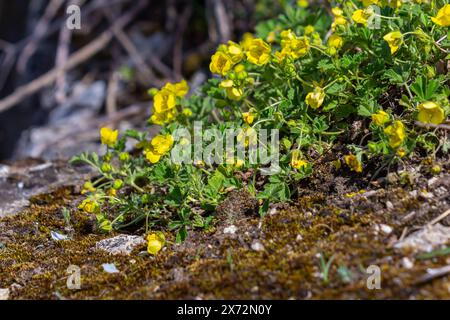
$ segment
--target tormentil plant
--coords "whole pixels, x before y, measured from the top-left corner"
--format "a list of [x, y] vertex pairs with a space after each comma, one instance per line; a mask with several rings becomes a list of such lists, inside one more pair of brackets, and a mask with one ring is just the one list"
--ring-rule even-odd
[[[308, 7], [307, 1], [300, 1], [295, 5], [287, 5], [283, 15], [260, 24], [256, 29], [256, 35], [245, 34], [240, 43], [230, 42], [220, 45], [211, 59], [210, 70], [215, 76], [187, 99], [189, 87], [185, 81], [149, 91], [153, 97], [153, 112], [149, 123], [161, 126], [160, 133], [150, 139], [145, 132], [127, 131], [122, 134], [107, 128], [101, 128], [101, 141], [108, 148], [105, 155], [83, 154], [72, 159], [90, 164], [98, 170], [102, 177], [92, 182], [87, 182], [83, 191], [87, 196], [79, 208], [87, 213], [96, 215], [99, 228], [104, 231], [142, 225], [146, 233], [159, 231], [149, 235], [149, 252], [156, 254], [164, 242], [163, 232], [175, 232], [177, 241], [184, 241], [190, 228], [212, 228], [214, 210], [230, 190], [244, 187], [260, 200], [260, 214], [266, 213], [269, 203], [289, 200], [295, 183], [311, 174], [324, 154], [339, 144], [345, 153], [336, 157], [334, 164], [343, 163], [339, 170], [352, 170], [354, 175], [360, 175], [406, 160], [414, 154], [436, 156], [437, 152], [447, 153], [450, 147], [444, 128], [449, 110], [449, 48], [450, 4], [437, 0], [396, 1], [376, 0], [333, 1], [330, 7]], [[201, 121], [205, 128], [213, 128], [224, 134], [228, 128], [239, 127], [245, 132], [259, 132], [262, 128], [278, 130], [280, 137], [280, 169], [278, 174], [265, 178], [263, 185], [257, 183], [261, 166], [227, 154], [222, 165], [210, 165], [200, 162], [179, 165], [171, 162], [170, 153], [175, 143], [173, 135], [176, 129], [183, 127], [193, 131], [193, 121]], [[243, 180], [237, 171], [249, 172], [254, 178]], [[126, 151], [126, 143], [130, 139], [137, 141], [133, 149]], [[378, 21], [375, 29], [370, 23], [374, 18]]]

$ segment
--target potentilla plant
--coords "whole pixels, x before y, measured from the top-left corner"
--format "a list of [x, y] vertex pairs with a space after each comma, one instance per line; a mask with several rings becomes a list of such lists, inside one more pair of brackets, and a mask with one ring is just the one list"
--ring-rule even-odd
[[[183, 241], [192, 228], [212, 229], [214, 225], [213, 211], [231, 190], [245, 188], [260, 200], [260, 213], [264, 215], [270, 203], [290, 200], [294, 184], [311, 174], [324, 154], [338, 144], [347, 152], [335, 161], [339, 170], [351, 170], [356, 175], [368, 174], [369, 167], [378, 171], [396, 162], [402, 162], [416, 153], [436, 156], [437, 152], [447, 153], [450, 147], [446, 134], [448, 127], [445, 123], [450, 110], [449, 95], [449, 47], [450, 5], [445, 1], [364, 0], [360, 1], [331, 1], [329, 7], [308, 6], [308, 1], [299, 1], [294, 5], [287, 5], [282, 16], [259, 24], [255, 34], [245, 34], [239, 43], [231, 41], [219, 46], [211, 58], [210, 69], [213, 77], [187, 99], [189, 88], [185, 81], [149, 91], [153, 98], [152, 114], [149, 124], [160, 126], [160, 134], [150, 138], [147, 133], [130, 130], [123, 133], [107, 128], [101, 128], [101, 140], [108, 150], [103, 156], [86, 153], [72, 159], [90, 164], [98, 170], [100, 178], [86, 184], [82, 193], [87, 195], [79, 209], [96, 216], [100, 230], [107, 232], [142, 225], [149, 234], [149, 253], [156, 254], [165, 242], [164, 233], [175, 232], [177, 241]], [[222, 153], [223, 162], [207, 163], [197, 157], [190, 163], [174, 163], [170, 155], [176, 145], [192, 145], [194, 156], [196, 143], [206, 147], [209, 141], [195, 141], [194, 122], [221, 135], [237, 128], [236, 142], [248, 147], [253, 144], [259, 144], [258, 152], [280, 153], [277, 173], [261, 178], [260, 172], [265, 165], [238, 158], [232, 149]], [[276, 130], [280, 148], [259, 142], [258, 133], [263, 130]], [[173, 134], [181, 129], [190, 133], [188, 138]], [[125, 150], [128, 140], [136, 141], [133, 150]], [[238, 172], [251, 173], [245, 179]]]

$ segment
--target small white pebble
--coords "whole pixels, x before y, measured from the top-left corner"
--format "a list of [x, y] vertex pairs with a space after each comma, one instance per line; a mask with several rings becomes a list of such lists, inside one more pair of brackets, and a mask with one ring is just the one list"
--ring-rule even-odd
[[256, 240], [254, 240], [251, 246], [252, 250], [257, 251], [264, 251], [264, 249], [265, 249], [263, 245], [260, 241]]
[[0, 300], [7, 300], [9, 299], [10, 291], [7, 287], [6, 289], [0, 289]]
[[229, 226], [225, 228], [224, 229], [224, 234], [235, 234], [237, 230], [237, 227], [233, 225], [232, 225], [230, 226]]
[[414, 263], [407, 257], [404, 257], [402, 260], [402, 264], [404, 268], [408, 269], [412, 269], [414, 267]]
[[299, 242], [303, 240], [303, 239], [302, 235], [298, 234], [296, 238], [296, 241]]
[[390, 210], [394, 209], [394, 207], [392, 203], [393, 202], [387, 201], [386, 202], [386, 207], [389, 211]]
[[380, 227], [380, 229], [384, 234], [389, 235], [391, 232], [392, 234], [393, 229], [392, 227], [384, 224], [381, 224]]

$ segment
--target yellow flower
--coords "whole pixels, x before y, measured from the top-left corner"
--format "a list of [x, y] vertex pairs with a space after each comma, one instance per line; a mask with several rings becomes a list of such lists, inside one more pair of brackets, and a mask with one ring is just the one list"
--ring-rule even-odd
[[257, 134], [255, 129], [251, 128], [245, 128], [241, 130], [240, 130], [237, 136], [237, 141], [238, 143], [247, 147], [250, 145], [255, 146], [257, 143]]
[[309, 4], [308, 0], [298, 0], [297, 3], [298, 6], [305, 8], [309, 6]]
[[389, 116], [385, 111], [381, 110], [371, 116], [372, 117], [372, 121], [375, 125], [379, 126], [383, 126], [385, 123], [389, 121]]
[[189, 117], [191, 117], [193, 114], [192, 110], [188, 108], [184, 108], [182, 112], [184, 116]]
[[276, 35], [274, 31], [270, 31], [272, 32], [269, 32], [266, 38], [266, 41], [270, 43], [273, 43], [276, 39]]
[[151, 117], [152, 124], [153, 123], [159, 125], [163, 125], [172, 121], [173, 121], [176, 116], [176, 109], [171, 109], [171, 110], [164, 112], [158, 113], [154, 113]]
[[247, 54], [247, 58], [250, 63], [258, 65], [264, 65], [269, 62], [271, 52], [271, 48], [269, 44], [265, 42], [261, 39], [255, 39], [250, 42], [249, 48], [246, 54]]
[[345, 155], [344, 158], [345, 163], [349, 166], [351, 170], [359, 173], [362, 172], [362, 165], [361, 163], [355, 155], [349, 154], [351, 155]]
[[400, 31], [394, 31], [385, 35], [383, 38], [388, 44], [390, 48], [391, 52], [391, 54], [393, 54], [398, 51], [399, 48], [403, 42], [403, 37]]
[[101, 143], [110, 147], [112, 147], [116, 144], [118, 136], [118, 130], [114, 130], [114, 131], [108, 128], [104, 127], [100, 130]]
[[286, 29], [288, 30], [283, 30], [280, 35], [283, 41], [284, 40], [292, 40], [297, 38], [295, 34], [291, 29]]
[[437, 17], [432, 17], [431, 20], [436, 24], [443, 27], [447, 27], [450, 26], [450, 4], [446, 4], [439, 10], [436, 16]]
[[315, 87], [314, 91], [308, 93], [305, 100], [307, 104], [311, 107], [315, 109], [319, 108], [323, 103], [325, 97], [325, 93], [323, 89], [320, 87]]
[[148, 253], [152, 255], [156, 255], [163, 247], [165, 243], [165, 236], [160, 232], [152, 234], [150, 234], [147, 238], [147, 249]]
[[402, 5], [402, 0], [390, 0], [389, 3], [388, 3], [391, 8], [397, 9], [401, 7]]
[[232, 60], [226, 53], [219, 51], [212, 56], [210, 66], [210, 71], [215, 74], [218, 74], [223, 76], [226, 75], [233, 65]]
[[305, 35], [309, 35], [312, 34], [315, 30], [314, 26], [310, 25], [306, 26], [304, 31], [305, 33]]
[[82, 195], [90, 192], [95, 192], [96, 190], [93, 185], [92, 182], [88, 181], [84, 184], [83, 189], [81, 192]]
[[242, 117], [245, 123], [248, 123], [246, 124], [251, 125], [254, 121], [254, 115], [250, 112], [244, 112], [243, 114], [242, 112]]
[[380, 0], [362, 0], [364, 6], [367, 7], [371, 5], [375, 5], [380, 6]]
[[85, 199], [78, 207], [81, 211], [82, 210], [87, 213], [98, 213], [100, 210], [100, 205], [95, 201], [89, 199]]
[[329, 37], [328, 42], [328, 46], [334, 48], [338, 49], [342, 47], [344, 42], [343, 39], [343, 38], [336, 34], [333, 34]]
[[343, 16], [337, 16], [334, 21], [332, 25], [332, 30], [334, 31], [336, 30], [338, 26], [345, 26], [347, 23], [347, 21], [345, 17]]
[[229, 41], [228, 44], [227, 51], [228, 55], [231, 59], [234, 64], [239, 63], [244, 57], [244, 53], [240, 45], [232, 41]]
[[182, 80], [181, 82], [173, 84], [172, 83], [168, 83], [162, 88], [160, 92], [165, 93], [170, 93], [178, 97], [184, 97], [189, 91], [189, 87], [186, 81], [187, 80]]
[[404, 125], [401, 121], [397, 120], [391, 125], [384, 129], [384, 133], [388, 136], [390, 146], [395, 149], [396, 148], [400, 146], [406, 137], [406, 135]]
[[151, 145], [155, 151], [157, 153], [161, 155], [165, 154], [172, 148], [173, 144], [173, 139], [171, 135], [156, 135], [151, 141]]
[[175, 107], [176, 105], [176, 96], [168, 91], [159, 91], [154, 97], [154, 105], [153, 105], [155, 114], [156, 113], [162, 113], [167, 111]]
[[360, 9], [358, 10], [357, 10], [353, 13], [352, 18], [356, 23], [360, 24], [367, 25], [368, 22], [368, 18], [372, 15], [365, 10]]
[[344, 13], [342, 9], [339, 7], [333, 7], [331, 10], [333, 15], [336, 17], [338, 17], [343, 16], [343, 12]]
[[151, 141], [148, 147], [144, 151], [144, 153], [148, 161], [152, 162], [150, 163], [155, 163], [159, 162], [162, 156], [169, 152], [173, 145], [173, 137], [170, 135], [156, 135]]
[[240, 44], [241, 48], [245, 51], [248, 51], [252, 42], [255, 38], [254, 38], [253, 34], [246, 32], [248, 33], [244, 33], [242, 40]]
[[290, 51], [290, 55], [295, 59], [297, 59], [304, 56], [308, 53], [310, 48], [309, 39], [306, 37], [301, 37], [303, 38], [299, 38], [291, 40], [289, 44]]
[[406, 150], [402, 148], [399, 148], [397, 151], [397, 155], [402, 158], [406, 155]]
[[437, 104], [433, 102], [429, 101], [423, 103], [418, 106], [419, 113], [418, 116], [418, 120], [423, 123], [439, 124], [443, 122], [445, 118], [444, 110]]
[[292, 150], [291, 162], [291, 166], [296, 169], [300, 169], [304, 168], [308, 166], [308, 162], [306, 160], [300, 159], [300, 155], [301, 155], [299, 150], [294, 150], [293, 152]]
[[232, 100], [239, 101], [242, 97], [244, 93], [242, 88], [233, 87], [231, 88], [226, 88], [227, 97]]

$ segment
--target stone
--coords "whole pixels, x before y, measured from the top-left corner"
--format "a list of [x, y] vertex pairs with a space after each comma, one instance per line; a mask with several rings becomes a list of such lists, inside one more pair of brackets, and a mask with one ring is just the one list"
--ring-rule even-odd
[[6, 289], [0, 289], [0, 301], [7, 300], [9, 299], [10, 291], [7, 287]]
[[100, 250], [106, 251], [112, 255], [130, 255], [133, 250], [137, 247], [142, 245], [146, 243], [143, 237], [138, 236], [124, 235], [121, 235], [111, 238], [104, 239], [96, 243], [95, 249]]
[[254, 240], [251, 245], [252, 250], [260, 252], [260, 251], [264, 251], [265, 249], [264, 245], [259, 241], [258, 240]]
[[426, 227], [409, 235], [409, 236], [398, 242], [394, 244], [394, 248], [399, 249], [410, 249], [416, 252], [430, 252], [439, 247], [446, 244], [450, 239], [450, 227], [446, 227], [440, 224], [435, 225]]

